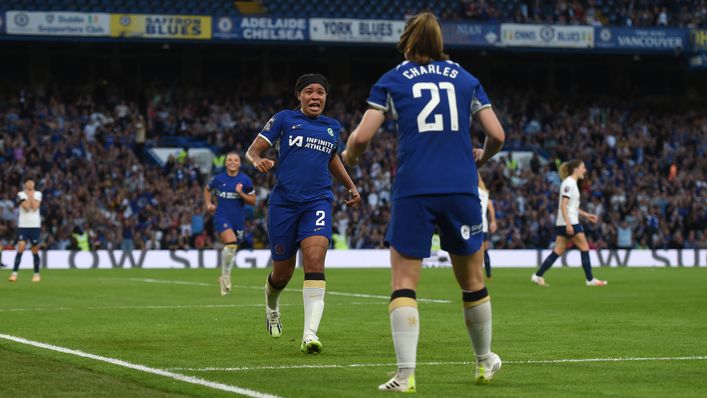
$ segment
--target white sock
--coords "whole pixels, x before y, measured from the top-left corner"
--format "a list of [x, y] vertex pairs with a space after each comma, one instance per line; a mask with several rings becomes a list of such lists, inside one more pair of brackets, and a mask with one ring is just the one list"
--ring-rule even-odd
[[266, 305], [270, 310], [279, 311], [279, 299], [280, 293], [285, 289], [276, 289], [270, 285], [269, 281], [270, 280], [266, 279], [265, 289]]
[[464, 318], [474, 351], [477, 359], [482, 360], [487, 358], [490, 352], [492, 333], [492, 313], [490, 299], [480, 304], [465, 303], [464, 314]]
[[391, 329], [396, 355], [398, 370], [398, 376], [403, 378], [413, 373], [416, 365], [416, 353], [419, 336], [419, 314], [416, 301], [413, 299], [405, 297], [401, 297], [394, 300], [389, 304]]
[[320, 321], [323, 315], [325, 290], [326, 282], [322, 280], [305, 280], [303, 286], [304, 318], [304, 325], [303, 336], [313, 335], [316, 336]]
[[221, 265], [222, 275], [226, 275], [230, 276], [237, 247], [235, 244], [229, 244], [224, 247], [222, 251], [222, 261]]

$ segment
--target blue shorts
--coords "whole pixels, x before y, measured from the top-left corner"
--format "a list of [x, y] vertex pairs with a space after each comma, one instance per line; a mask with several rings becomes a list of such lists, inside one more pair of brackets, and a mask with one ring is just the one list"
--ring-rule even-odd
[[17, 229], [17, 242], [23, 241], [30, 242], [31, 246], [35, 246], [39, 244], [39, 240], [41, 228], [23, 228], [21, 227]]
[[488, 233], [486, 232], [482, 232], [482, 241], [487, 241], [488, 239]]
[[226, 217], [216, 214], [213, 218], [214, 227], [219, 235], [225, 231], [229, 229], [233, 230], [236, 237], [236, 244], [241, 244], [243, 240], [244, 236], [244, 229], [241, 222], [240, 225], [241, 225], [240, 230], [233, 225], [239, 225], [232, 220]]
[[439, 227], [441, 248], [454, 255], [470, 255], [476, 252], [481, 248], [483, 235], [480, 200], [477, 196], [466, 194], [450, 194], [446, 195], [430, 195], [401, 198], [393, 201], [391, 218], [385, 238], [386, 245], [392, 245], [399, 253], [412, 258], [425, 258], [431, 255], [431, 239], [436, 227]]
[[579, 224], [573, 224], [572, 226], [574, 230], [574, 235], [567, 235], [566, 228], [566, 226], [555, 226], [555, 232], [556, 236], [560, 236], [568, 238], [574, 237], [575, 236], [579, 233], [584, 233], [583, 225]]
[[323, 236], [331, 241], [332, 233], [332, 199], [320, 199], [296, 205], [269, 205], [267, 225], [272, 258], [279, 261], [288, 259], [296, 254], [301, 241], [310, 236]]

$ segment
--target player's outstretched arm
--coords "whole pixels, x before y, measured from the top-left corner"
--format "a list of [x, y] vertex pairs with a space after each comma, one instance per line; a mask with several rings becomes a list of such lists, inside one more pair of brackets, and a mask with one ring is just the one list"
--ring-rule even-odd
[[505, 140], [505, 134], [501, 124], [492, 108], [488, 107], [478, 111], [475, 115], [486, 135], [482, 155], [476, 160], [477, 168], [489, 161], [495, 154], [499, 152], [502, 147]]
[[579, 215], [586, 218], [592, 223], [596, 223], [598, 220], [598, 216], [594, 214], [589, 213], [583, 210], [579, 209]]
[[207, 188], [209, 187], [205, 187], [203, 193], [203, 195], [205, 210], [210, 213], [215, 211], [216, 210], [216, 206], [212, 203], [212, 198], [211, 191]]
[[360, 195], [355, 186], [355, 185], [347, 172], [339, 156], [335, 154], [331, 159], [329, 163], [329, 169], [333, 176], [343, 185], [347, 188], [350, 196], [346, 203], [347, 206], [352, 207], [357, 207], [361, 200]]
[[266, 140], [259, 136], [257, 136], [251, 145], [248, 149], [246, 153], [246, 157], [255, 167], [255, 168], [264, 173], [268, 172], [268, 171], [274, 167], [275, 162], [272, 160], [266, 158], [262, 158], [261, 155], [270, 145]]
[[356, 164], [357, 159], [366, 148], [368, 144], [371, 140], [386, 118], [384, 114], [380, 109], [369, 108], [364, 114], [361, 121], [348, 138], [346, 148], [342, 154], [343, 160], [346, 165], [350, 167]]
[[489, 225], [489, 232], [494, 233], [497, 231], [497, 227], [495, 209], [493, 203], [493, 201], [489, 199], [488, 204]]

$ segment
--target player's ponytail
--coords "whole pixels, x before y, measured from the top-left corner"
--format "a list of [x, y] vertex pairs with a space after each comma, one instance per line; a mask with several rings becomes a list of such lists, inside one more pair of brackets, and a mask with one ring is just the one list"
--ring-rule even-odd
[[423, 12], [409, 19], [397, 45], [397, 49], [405, 54], [407, 60], [421, 65], [425, 65], [435, 61], [449, 60], [448, 54], [443, 53], [443, 40], [441, 28], [435, 16], [429, 12]]
[[562, 180], [566, 179], [568, 176], [572, 175], [575, 169], [581, 165], [583, 161], [578, 159], [574, 159], [569, 161], [568, 161], [561, 164], [558, 171], [561, 179]]

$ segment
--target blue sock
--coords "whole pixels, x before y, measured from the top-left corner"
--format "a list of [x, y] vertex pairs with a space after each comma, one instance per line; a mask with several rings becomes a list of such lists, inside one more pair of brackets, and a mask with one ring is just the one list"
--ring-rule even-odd
[[18, 269], [20, 264], [23, 253], [24, 252], [17, 252], [17, 254], [16, 254], [13, 268], [13, 272], [17, 272]]
[[588, 251], [581, 251], [581, 257], [582, 267], [584, 271], [586, 280], [590, 282], [593, 278], [590, 259]]
[[34, 273], [37, 274], [40, 272], [40, 258], [38, 253], [33, 253], [34, 267]]
[[537, 276], [543, 276], [544, 273], [550, 268], [551, 268], [554, 263], [559, 256], [553, 250], [549, 256], [545, 259], [540, 268], [536, 273]]
[[487, 277], [491, 277], [491, 266], [490, 257], [488, 253], [488, 251], [484, 250], [484, 264], [486, 275]]

